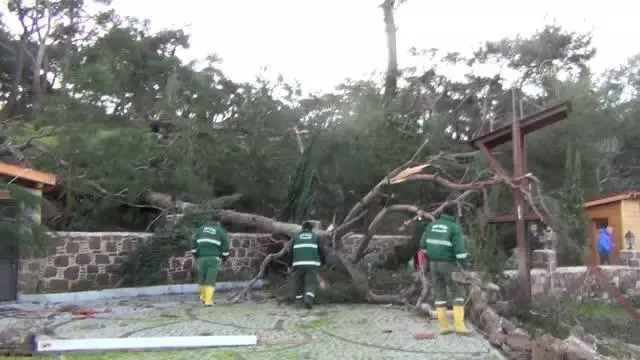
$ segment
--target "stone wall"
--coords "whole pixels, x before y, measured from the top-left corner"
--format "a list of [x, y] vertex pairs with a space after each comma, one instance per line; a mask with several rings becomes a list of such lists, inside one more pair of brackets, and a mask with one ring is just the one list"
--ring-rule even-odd
[[[46, 255], [38, 257], [24, 255], [20, 261], [19, 278], [19, 293], [36, 293], [80, 291], [118, 287], [120, 281], [119, 268], [126, 256], [151, 237], [150, 233], [122, 233], [62, 232], [56, 234]], [[230, 256], [221, 270], [225, 277], [236, 279], [248, 279], [257, 273], [260, 264], [268, 252], [267, 248], [272, 242], [269, 234], [232, 233], [230, 237], [231, 245]], [[162, 276], [166, 278], [166, 283], [184, 283], [193, 282], [194, 262], [192, 256], [184, 255], [173, 257], [163, 266]], [[384, 260], [394, 247], [407, 242], [408, 236], [378, 236], [373, 238], [365, 261], [375, 262]], [[345, 248], [349, 254], [354, 251], [357, 240], [362, 235], [353, 235], [344, 240]]]
[[[587, 267], [583, 266], [578, 266], [574, 267], [558, 267], [552, 272], [542, 269], [531, 269], [532, 296], [537, 297], [545, 295], [556, 295], [562, 293], [572, 284], [579, 280], [582, 275], [587, 271]], [[602, 266], [600, 269], [622, 293], [632, 296], [640, 296], [640, 268], [633, 268], [625, 266]], [[603, 286], [592, 276], [584, 285], [582, 294], [586, 297], [593, 298], [607, 298], [608, 294], [605, 287]], [[510, 290], [517, 292], [517, 270], [509, 270], [504, 272], [505, 277], [501, 285], [508, 291]]]
[[[587, 266], [563, 267], [557, 267], [555, 250], [544, 249], [532, 251], [532, 268], [531, 272], [532, 296], [538, 296], [561, 293], [569, 286], [579, 279], [587, 270]], [[620, 256], [623, 266], [600, 266], [601, 271], [625, 294], [632, 296], [640, 296], [640, 251], [634, 250], [622, 250]], [[593, 276], [584, 286], [584, 294], [590, 297], [604, 298], [608, 297], [606, 289], [596, 281]], [[517, 270], [504, 270], [503, 288], [517, 290]]]
[[624, 265], [635, 268], [640, 268], [640, 250], [621, 250], [620, 253], [620, 259], [623, 265]]

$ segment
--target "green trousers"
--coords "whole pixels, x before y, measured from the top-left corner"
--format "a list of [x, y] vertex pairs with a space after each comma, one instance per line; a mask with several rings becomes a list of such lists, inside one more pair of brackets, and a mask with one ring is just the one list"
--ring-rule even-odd
[[452, 305], [464, 305], [465, 299], [465, 292], [463, 286], [453, 281], [452, 276], [453, 272], [457, 271], [457, 265], [455, 262], [439, 261], [428, 261], [429, 269], [433, 292], [434, 292], [434, 304], [436, 308], [441, 307], [445, 307], [452, 302]]
[[296, 299], [301, 299], [304, 295], [308, 295], [315, 299], [315, 295], [317, 287], [317, 277], [318, 266], [295, 266], [293, 273], [293, 277], [295, 285], [295, 295]]
[[197, 259], [198, 281], [198, 285], [206, 285], [215, 286], [218, 269], [221, 260], [217, 257], [209, 256], [204, 257], [200, 257]]

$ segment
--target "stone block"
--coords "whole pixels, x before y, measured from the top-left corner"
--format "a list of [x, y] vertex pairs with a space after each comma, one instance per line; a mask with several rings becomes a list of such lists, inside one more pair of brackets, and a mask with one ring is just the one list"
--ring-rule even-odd
[[115, 265], [107, 265], [105, 269], [106, 273], [113, 274], [119, 274], [119, 266]]
[[107, 265], [111, 263], [110, 260], [109, 256], [104, 254], [96, 254], [95, 257], [95, 261], [94, 259], [95, 264], [102, 265]]
[[127, 238], [122, 241], [122, 252], [124, 253], [128, 253], [132, 252], [135, 248], [134, 241], [132, 238]]
[[42, 276], [44, 277], [42, 278], [55, 278], [57, 275], [57, 270], [56, 268], [51, 266], [47, 266], [44, 271]]
[[66, 245], [67, 239], [64, 235], [62, 235], [54, 237], [54, 241], [53, 243], [54, 247], [63, 247]]
[[31, 272], [38, 272], [40, 269], [41, 264], [38, 262], [32, 262], [28, 263], [28, 270]]
[[65, 267], [69, 265], [69, 257], [66, 255], [59, 255], [55, 257], [53, 261], [53, 265], [56, 267]]
[[101, 238], [97, 237], [99, 238], [93, 238], [89, 240], [89, 249], [92, 250], [100, 250], [102, 247], [102, 242]]
[[99, 271], [99, 267], [97, 265], [89, 264], [91, 265], [87, 265], [86, 271], [87, 269], [87, 274], [97, 274]]
[[117, 251], [117, 244], [114, 242], [112, 241], [110, 241], [106, 243], [105, 248], [106, 252], [111, 253], [116, 253]]
[[627, 261], [627, 266], [634, 268], [640, 268], [640, 259], [632, 259]]
[[76, 255], [75, 259], [75, 263], [78, 265], [86, 265], [91, 263], [92, 259], [92, 258], [91, 254], [85, 253], [80, 254]]
[[77, 280], [79, 277], [79, 266], [75, 265], [69, 267], [65, 269], [63, 275], [65, 279], [70, 280]]
[[47, 291], [51, 293], [68, 292], [70, 287], [69, 281], [64, 279], [50, 279], [47, 284]]
[[68, 241], [65, 249], [67, 254], [75, 254], [79, 252], [79, 246], [78, 242], [72, 241]]
[[74, 292], [77, 291], [89, 291], [93, 287], [91, 281], [83, 279], [84, 280], [79, 280], [75, 282], [70, 285], [70, 291]]
[[551, 269], [553, 271], [556, 267], [556, 253], [554, 250], [546, 249], [542, 249], [540, 250], [534, 250], [532, 254], [532, 267], [547, 270]]
[[532, 360], [563, 360], [563, 354], [561, 348], [561, 341], [547, 334], [545, 334], [537, 341], [533, 343], [532, 350]]
[[600, 358], [596, 350], [577, 337], [571, 336], [564, 340], [561, 346], [566, 360], [595, 360]]
[[113, 287], [118, 287], [120, 284], [120, 280], [121, 280], [120, 276], [116, 275], [117, 274], [112, 274], [110, 277], [110, 286]]
[[619, 251], [619, 256], [622, 261], [624, 261], [636, 259], [640, 259], [640, 250], [625, 250], [627, 249]]
[[96, 279], [96, 284], [101, 287], [108, 287], [110, 283], [110, 275], [105, 273], [101, 274], [97, 274]]
[[527, 336], [515, 334], [511, 335], [507, 335], [506, 341], [506, 345], [511, 349], [518, 352], [526, 352], [531, 351], [532, 347], [532, 343], [531, 339]]
[[178, 283], [185, 283], [188, 277], [188, 273], [185, 271], [177, 271], [172, 273], [172, 278], [173, 282]]

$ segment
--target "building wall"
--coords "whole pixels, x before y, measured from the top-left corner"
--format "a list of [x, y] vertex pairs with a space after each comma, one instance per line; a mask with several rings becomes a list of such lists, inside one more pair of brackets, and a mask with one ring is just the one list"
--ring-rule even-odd
[[[631, 231], [636, 237], [640, 242], [640, 200], [634, 199], [630, 199], [628, 200], [623, 200], [621, 203], [621, 213], [622, 225], [621, 230], [622, 240], [621, 249], [627, 249], [626, 241], [624, 239], [624, 235], [627, 231]], [[640, 248], [635, 242], [632, 248], [635, 250]]]
[[[25, 252], [20, 261], [18, 287], [20, 293], [43, 293], [91, 290], [118, 287], [120, 283], [120, 265], [130, 253], [152, 237], [151, 233], [122, 233], [62, 232], [56, 234], [46, 256], [30, 256]], [[274, 242], [269, 234], [231, 233], [230, 237], [231, 245], [230, 255], [222, 269], [222, 274], [226, 279], [241, 280], [249, 279], [257, 274], [260, 265], [268, 252], [267, 247]], [[194, 261], [192, 256], [185, 254], [177, 254], [164, 264], [159, 275], [165, 284], [189, 283], [194, 281]], [[409, 236], [375, 236], [369, 247], [371, 251], [364, 260], [373, 262], [385, 260], [386, 256], [393, 253], [393, 246], [407, 243]], [[348, 253], [352, 253], [361, 235], [354, 234], [345, 239], [344, 246]]]
[[597, 263], [599, 259], [597, 252], [598, 229], [594, 220], [599, 219], [607, 219], [610, 226], [614, 226], [614, 233], [613, 240], [617, 246], [614, 253], [612, 255], [612, 261], [615, 263], [619, 263], [619, 252], [623, 243], [623, 233], [621, 234], [622, 225], [621, 208], [621, 202], [619, 201], [595, 206], [585, 209], [586, 216], [590, 219], [591, 223], [591, 250], [587, 260], [588, 263]]

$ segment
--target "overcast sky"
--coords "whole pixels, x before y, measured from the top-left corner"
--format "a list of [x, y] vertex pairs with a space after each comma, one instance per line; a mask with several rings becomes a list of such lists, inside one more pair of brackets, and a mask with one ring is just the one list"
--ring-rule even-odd
[[[200, 58], [214, 51], [224, 59], [223, 70], [235, 80], [251, 80], [262, 66], [267, 66], [270, 74], [282, 73], [287, 80], [297, 79], [307, 90], [328, 90], [347, 77], [357, 78], [369, 75], [373, 70], [383, 70], [386, 62], [386, 47], [382, 10], [377, 6], [382, 0], [115, 0], [115, 6], [119, 13], [150, 18], [153, 28], [182, 27], [191, 34], [192, 48], [184, 55], [185, 59]], [[409, 0], [397, 11], [396, 18], [400, 67], [410, 65], [407, 50], [412, 46], [419, 48], [437, 48], [449, 51], [467, 52], [481, 41], [498, 39], [519, 34], [529, 35], [547, 24], [555, 22], [570, 30], [584, 32], [592, 31], [599, 52], [592, 66], [597, 70], [619, 65], [632, 55], [640, 51], [640, 29], [637, 25], [638, 7], [630, 0], [587, 1], [579, 0], [539, 0], [534, 2], [518, 0]]]
[[[150, 19], [153, 31], [168, 28], [184, 28], [191, 36], [191, 49], [181, 55], [185, 60], [200, 59], [211, 53], [216, 53], [223, 59], [222, 70], [235, 81], [251, 81], [264, 65], [272, 77], [281, 72], [286, 80], [298, 80], [305, 90], [330, 90], [347, 77], [356, 78], [369, 77], [372, 71], [383, 71], [386, 61], [386, 47], [382, 11], [378, 6], [382, 0], [114, 0], [117, 13]], [[555, 22], [570, 30], [582, 32], [592, 31], [598, 54], [592, 66], [597, 71], [624, 63], [628, 57], [640, 52], [640, 28], [637, 24], [639, 6], [632, 0], [589, 1], [579, 0], [538, 0], [534, 2], [518, 0], [408, 0], [396, 13], [399, 61], [401, 67], [411, 65], [407, 50], [413, 46], [420, 48], [437, 48], [449, 51], [469, 52], [478, 42], [522, 35], [530, 35], [547, 24]]]

